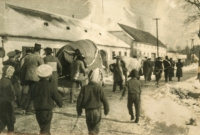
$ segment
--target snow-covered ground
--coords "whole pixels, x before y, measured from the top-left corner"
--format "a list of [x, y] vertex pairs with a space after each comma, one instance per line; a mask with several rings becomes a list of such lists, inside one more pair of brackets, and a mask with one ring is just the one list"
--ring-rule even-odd
[[[188, 93], [191, 92], [196, 93], [200, 93], [200, 84], [198, 79], [197, 81], [195, 76], [185, 81], [179, 82], [175, 82], [163, 83], [158, 89], [155, 85], [154, 81], [146, 83], [143, 88], [141, 99], [141, 108], [142, 112], [139, 124], [134, 124], [130, 119], [127, 109], [127, 101], [125, 98], [121, 101], [119, 100], [121, 96], [121, 91], [112, 92], [112, 76], [104, 77], [106, 83], [105, 92], [110, 105], [110, 110], [109, 115], [105, 116], [103, 115], [100, 132], [100, 134], [110, 135], [122, 135], [126, 134], [145, 135], [199, 135], [200, 129], [200, 100], [190, 97]], [[51, 131], [52, 135], [79, 134], [87, 134], [87, 129], [85, 121], [85, 113], [79, 119], [74, 129], [74, 125], [77, 119], [76, 112], [76, 104], [69, 104], [69, 94], [63, 99], [65, 105], [61, 108], [56, 108], [53, 110], [54, 114], [51, 127]], [[27, 115], [23, 116], [16, 113], [17, 120], [15, 126], [15, 131], [20, 134], [39, 134], [39, 128], [34, 115]], [[184, 67], [183, 70], [185, 71], [193, 69], [197, 69], [197, 65], [193, 66]], [[186, 125], [191, 119], [195, 121], [192, 125]], [[76, 91], [76, 96], [80, 92]], [[140, 81], [144, 82], [142, 77]], [[5, 134], [6, 130], [2, 133]]]

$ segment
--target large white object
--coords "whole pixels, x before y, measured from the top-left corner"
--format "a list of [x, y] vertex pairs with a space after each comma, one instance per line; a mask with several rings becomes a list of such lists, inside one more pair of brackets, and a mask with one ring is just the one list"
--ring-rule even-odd
[[50, 65], [46, 64], [43, 64], [39, 66], [36, 71], [37, 75], [41, 77], [47, 77], [51, 75], [53, 71], [53, 69]]
[[121, 56], [121, 60], [125, 62], [126, 66], [126, 67], [128, 70], [128, 72], [130, 72], [134, 69], [137, 69], [135, 70], [139, 71], [139, 69], [141, 66], [141, 60], [137, 59], [138, 58], [127, 57], [123, 56], [122, 58]]

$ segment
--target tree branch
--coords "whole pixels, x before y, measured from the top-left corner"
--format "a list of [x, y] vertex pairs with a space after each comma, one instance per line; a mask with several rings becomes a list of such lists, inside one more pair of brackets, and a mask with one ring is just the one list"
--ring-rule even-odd
[[187, 2], [194, 5], [200, 10], [200, 4], [199, 0], [193, 0], [195, 1], [189, 0], [184, 0]]

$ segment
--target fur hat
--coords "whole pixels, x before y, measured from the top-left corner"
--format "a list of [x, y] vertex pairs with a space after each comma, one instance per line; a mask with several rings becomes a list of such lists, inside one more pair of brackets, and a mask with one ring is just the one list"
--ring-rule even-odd
[[46, 64], [44, 64], [40, 65], [37, 69], [36, 72], [39, 77], [48, 77], [52, 75], [53, 69], [50, 65]]
[[133, 69], [130, 73], [128, 77], [138, 77], [139, 75], [138, 76], [138, 71], [135, 69]]

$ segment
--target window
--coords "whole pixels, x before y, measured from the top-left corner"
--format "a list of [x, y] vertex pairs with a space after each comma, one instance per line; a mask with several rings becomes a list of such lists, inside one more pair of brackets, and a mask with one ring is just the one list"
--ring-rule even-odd
[[22, 46], [22, 55], [23, 57], [26, 53], [26, 49], [28, 48], [32, 48], [32, 51], [34, 47]]
[[112, 51], [112, 58], [113, 60], [115, 55], [116, 57], [115, 51]]
[[119, 51], [119, 56], [121, 56], [121, 51]]
[[127, 52], [124, 52], [124, 56], [127, 56]]

